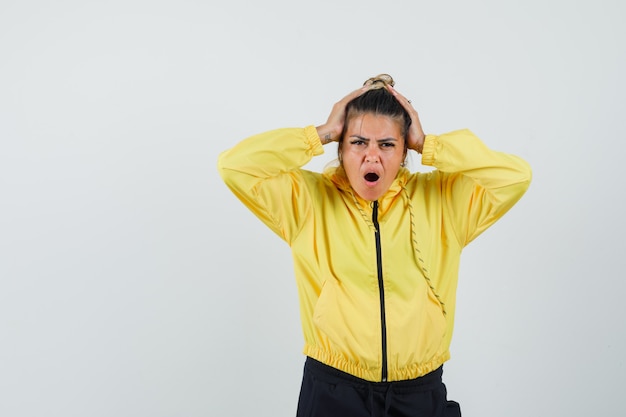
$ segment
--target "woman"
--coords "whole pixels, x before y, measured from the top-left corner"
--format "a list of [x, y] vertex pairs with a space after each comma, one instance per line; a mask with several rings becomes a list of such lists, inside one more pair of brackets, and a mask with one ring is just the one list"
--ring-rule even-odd
[[[446, 389], [441, 379], [443, 363], [448, 360], [455, 310], [455, 296], [461, 249], [510, 209], [526, 191], [532, 175], [528, 164], [518, 157], [490, 150], [467, 129], [437, 136], [424, 134], [417, 112], [408, 100], [394, 89], [393, 79], [385, 74], [367, 80], [364, 85], [335, 104], [325, 124], [315, 127], [279, 129], [248, 138], [220, 156], [218, 168], [226, 184], [249, 209], [291, 246], [294, 258], [306, 358], [297, 416], [460, 416], [458, 404], [446, 400]], [[301, 169], [312, 157], [323, 153], [323, 145], [338, 140], [338, 165], [320, 174]], [[429, 173], [411, 173], [403, 165], [409, 149], [422, 154], [422, 164], [437, 168]]]

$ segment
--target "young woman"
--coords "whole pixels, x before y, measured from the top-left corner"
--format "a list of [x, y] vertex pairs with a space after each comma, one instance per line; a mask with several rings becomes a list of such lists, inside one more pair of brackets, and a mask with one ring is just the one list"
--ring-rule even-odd
[[[460, 416], [459, 405], [446, 399], [446, 389], [442, 381], [442, 364], [448, 360], [455, 312], [455, 298], [461, 249], [496, 221], [522, 197], [531, 180], [529, 164], [515, 156], [490, 150], [468, 129], [440, 135], [425, 135], [412, 103], [394, 89], [393, 78], [385, 74], [374, 77], [334, 105], [325, 125], [280, 129], [250, 137], [219, 156], [219, 171], [228, 187], [261, 220], [290, 245], [293, 254], [300, 305], [306, 359], [297, 417], [372, 416]], [[337, 140], [339, 166], [317, 173], [301, 169], [314, 156], [323, 154], [323, 145]], [[422, 154], [422, 164], [437, 168], [429, 173], [412, 173], [403, 166], [409, 149]]]

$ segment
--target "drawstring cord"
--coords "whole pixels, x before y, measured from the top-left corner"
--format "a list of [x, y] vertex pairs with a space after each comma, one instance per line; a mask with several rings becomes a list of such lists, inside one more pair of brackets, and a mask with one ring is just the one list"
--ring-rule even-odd
[[385, 409], [384, 416], [387, 417], [391, 406], [393, 390], [393, 385], [389, 383], [385, 396]]
[[[416, 259], [418, 260], [418, 264], [430, 289], [440, 304], [445, 317], [447, 315], [446, 306], [434, 287], [424, 260], [417, 240], [415, 220], [414, 211], [410, 197], [407, 189], [402, 185], [401, 187], [403, 196], [406, 200], [410, 217], [411, 235], [412, 246], [416, 254]], [[351, 189], [349, 192], [353, 199], [355, 205], [361, 214], [367, 225], [375, 232], [376, 228], [365, 212]]]
[[[383, 417], [387, 417], [389, 414], [389, 412], [393, 398], [393, 384], [389, 383], [385, 392], [385, 396], [384, 413]], [[368, 384], [369, 397], [370, 409], [370, 417], [376, 417], [374, 413], [375, 408], [374, 405], [374, 384]]]
[[347, 191], [349, 192], [349, 193], [352, 197], [355, 205], [359, 211], [362, 217], [368, 226], [375, 232], [376, 228], [363, 209], [361, 205], [358, 201], [352, 190]]
[[445, 304], [440, 297], [432, 283], [428, 270], [423, 259], [421, 251], [418, 244], [416, 232], [415, 220], [413, 207], [407, 189], [402, 185], [403, 194], [407, 202], [410, 217], [411, 231], [411, 237], [412, 243], [420, 268], [422, 269], [423, 275], [429, 287], [440, 304], [445, 317], [447, 314]]

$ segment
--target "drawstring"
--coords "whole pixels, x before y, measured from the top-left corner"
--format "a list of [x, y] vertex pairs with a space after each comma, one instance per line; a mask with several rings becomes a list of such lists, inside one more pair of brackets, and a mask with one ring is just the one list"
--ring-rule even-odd
[[373, 223], [363, 209], [352, 190], [347, 191], [352, 197], [355, 205], [359, 211], [366, 224], [373, 230], [371, 231], [376, 231], [376, 228]]
[[444, 316], [448, 315], [447, 314], [445, 304], [440, 297], [433, 285], [427, 268], [423, 259], [422, 254], [418, 246], [415, 222], [415, 219], [413, 211], [413, 207], [408, 192], [404, 186], [402, 186], [403, 194], [407, 202], [410, 217], [411, 229], [411, 239], [414, 250], [416, 252], [418, 263], [423, 273], [423, 275], [429, 287], [436, 298], [439, 302], [441, 306]]
[[[417, 240], [414, 211], [407, 189], [402, 185], [401, 187], [403, 196], [406, 200], [410, 217], [411, 229], [411, 239], [412, 245], [416, 254], [416, 259], [418, 260], [418, 264], [430, 289], [440, 304], [445, 317], [447, 314], [446, 307], [444, 302], [440, 297], [432, 283], [429, 272], [427, 268], [418, 244]], [[352, 197], [355, 205], [361, 214], [367, 225], [375, 232], [376, 228], [363, 209], [361, 205], [358, 201], [352, 190], [347, 191]]]
[[387, 417], [391, 406], [393, 390], [393, 385], [389, 383], [385, 396], [385, 406], [384, 417]]
[[[383, 417], [388, 417], [393, 398], [393, 384], [389, 383], [386, 388], [385, 395], [384, 412]], [[370, 406], [370, 417], [376, 417], [374, 410], [375, 410], [374, 403], [374, 384], [368, 384], [368, 394]]]

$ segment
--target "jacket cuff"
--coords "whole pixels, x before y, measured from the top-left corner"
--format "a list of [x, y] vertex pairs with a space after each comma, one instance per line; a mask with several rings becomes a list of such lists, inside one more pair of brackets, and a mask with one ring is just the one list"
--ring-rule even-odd
[[435, 159], [435, 154], [437, 142], [437, 135], [426, 135], [423, 146], [422, 153], [422, 164], [430, 166], [434, 165]]
[[304, 133], [308, 144], [313, 156], [320, 155], [324, 153], [323, 144], [322, 146], [321, 140], [318, 134], [315, 126], [311, 125], [304, 128]]

